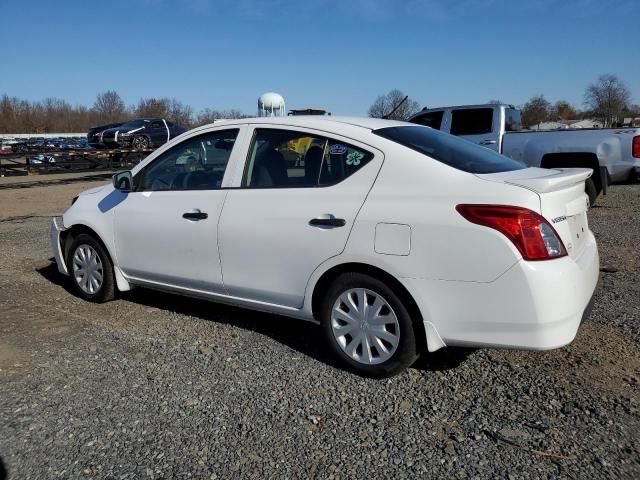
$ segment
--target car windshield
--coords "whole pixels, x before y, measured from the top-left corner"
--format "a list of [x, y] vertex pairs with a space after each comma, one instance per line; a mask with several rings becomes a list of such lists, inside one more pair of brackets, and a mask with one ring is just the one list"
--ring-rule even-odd
[[456, 169], [475, 174], [495, 173], [522, 169], [527, 168], [524, 164], [468, 141], [427, 127], [419, 126], [401, 126], [397, 127], [387, 127], [375, 130], [373, 133], [419, 152]]
[[133, 120], [122, 125], [120, 128], [127, 129], [132, 129], [141, 127], [146, 125], [150, 123], [150, 120]]

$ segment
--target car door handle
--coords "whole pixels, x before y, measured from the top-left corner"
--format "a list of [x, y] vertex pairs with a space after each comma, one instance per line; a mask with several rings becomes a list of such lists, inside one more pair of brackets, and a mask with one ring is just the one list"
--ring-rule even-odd
[[346, 225], [346, 221], [340, 218], [336, 218], [331, 215], [328, 215], [320, 217], [311, 219], [308, 224], [312, 226], [329, 227], [342, 227]]
[[484, 140], [480, 142], [479, 145], [493, 145], [497, 143], [497, 141], [495, 140]]
[[189, 220], [193, 220], [196, 221], [206, 219], [208, 218], [208, 214], [197, 209], [194, 210], [190, 212], [187, 212], [183, 213], [182, 217]]

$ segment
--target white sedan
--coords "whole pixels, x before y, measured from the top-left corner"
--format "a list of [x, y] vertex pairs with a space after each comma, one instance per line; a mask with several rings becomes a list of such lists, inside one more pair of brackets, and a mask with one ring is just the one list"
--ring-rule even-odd
[[132, 170], [114, 174], [113, 183], [81, 193], [61, 219], [55, 218], [51, 230], [52, 249], [60, 272], [69, 276], [79, 297], [101, 303], [137, 285], [318, 322], [331, 349], [349, 368], [370, 377], [392, 375], [411, 365], [422, 351], [457, 345], [539, 349], [559, 348], [573, 341], [598, 281], [599, 263], [596, 241], [587, 224], [587, 198], [583, 188], [591, 169], [532, 169], [487, 149], [427, 127], [379, 119], [308, 116], [224, 121], [191, 130], [165, 145]]

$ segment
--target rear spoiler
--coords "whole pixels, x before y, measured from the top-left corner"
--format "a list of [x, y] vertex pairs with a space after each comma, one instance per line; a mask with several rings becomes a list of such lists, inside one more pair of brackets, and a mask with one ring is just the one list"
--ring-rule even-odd
[[553, 174], [540, 177], [532, 178], [517, 179], [505, 180], [505, 183], [523, 187], [538, 193], [545, 193], [560, 190], [583, 182], [592, 176], [594, 170], [586, 168], [553, 168], [559, 172]]

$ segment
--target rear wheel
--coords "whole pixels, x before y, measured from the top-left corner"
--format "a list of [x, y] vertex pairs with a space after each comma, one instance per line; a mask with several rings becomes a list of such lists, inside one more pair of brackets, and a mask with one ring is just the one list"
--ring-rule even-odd
[[113, 267], [109, 256], [102, 245], [89, 234], [80, 234], [72, 242], [67, 260], [67, 265], [73, 287], [77, 294], [83, 299], [98, 303], [105, 302], [114, 299], [114, 282]]
[[144, 149], [148, 148], [150, 144], [149, 139], [143, 136], [135, 136], [132, 140], [132, 147], [136, 149]]
[[324, 299], [321, 311], [321, 323], [325, 336], [333, 351], [345, 366], [359, 374], [374, 377], [385, 377], [395, 375], [413, 364], [418, 357], [418, 351], [413, 324], [407, 309], [392, 289], [376, 278], [361, 273], [347, 273], [338, 277], [330, 287]]
[[585, 182], [585, 192], [588, 196], [589, 200], [589, 205], [590, 207], [594, 205], [596, 201], [598, 193], [595, 183], [592, 178], [588, 178]]

